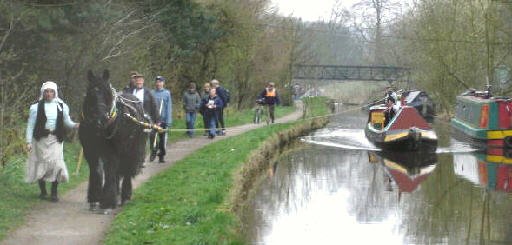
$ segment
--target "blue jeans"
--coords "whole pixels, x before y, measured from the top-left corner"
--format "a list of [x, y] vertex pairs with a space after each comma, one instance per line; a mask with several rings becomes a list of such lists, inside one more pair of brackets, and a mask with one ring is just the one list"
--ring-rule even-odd
[[217, 119], [216, 115], [212, 113], [212, 115], [209, 115], [208, 119], [209, 131], [209, 136], [215, 136], [216, 134], [216, 125]]
[[[196, 117], [196, 112], [186, 112], [186, 123], [187, 129], [194, 129]], [[188, 135], [193, 136], [194, 134], [194, 130], [190, 130], [186, 132]]]

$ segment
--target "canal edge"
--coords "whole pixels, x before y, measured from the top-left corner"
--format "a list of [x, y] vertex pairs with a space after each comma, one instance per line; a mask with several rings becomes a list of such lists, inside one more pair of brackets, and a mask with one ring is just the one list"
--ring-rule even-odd
[[329, 122], [329, 118], [323, 117], [315, 120], [306, 120], [280, 132], [279, 133], [263, 142], [259, 147], [251, 152], [247, 161], [236, 170], [233, 175], [233, 189], [230, 190], [230, 197], [227, 205], [237, 217], [240, 220], [242, 212], [247, 205], [248, 198], [250, 195], [251, 191], [262, 175], [266, 173], [271, 166], [292, 141], [300, 137], [305, 135], [314, 130], [322, 128]]

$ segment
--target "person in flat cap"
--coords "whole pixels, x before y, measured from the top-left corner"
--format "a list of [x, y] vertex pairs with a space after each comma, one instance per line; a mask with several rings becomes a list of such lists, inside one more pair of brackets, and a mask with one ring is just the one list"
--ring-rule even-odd
[[[155, 79], [155, 89], [151, 91], [151, 93], [155, 100], [157, 108], [157, 112], [160, 118], [159, 125], [161, 128], [166, 129], [172, 125], [172, 99], [170, 91], [164, 88], [165, 77], [161, 76], [157, 76]], [[164, 158], [166, 154], [166, 146], [167, 138], [169, 133], [166, 132], [158, 134], [158, 143], [156, 137], [157, 133], [153, 130], [150, 135], [150, 146], [151, 150], [150, 161], [153, 161], [158, 154], [160, 164], [161, 163], [165, 162]]]
[[26, 163], [25, 182], [30, 183], [38, 182], [40, 189], [40, 199], [47, 199], [46, 182], [52, 182], [50, 200], [54, 202], [58, 202], [58, 195], [57, 193], [58, 183], [69, 182], [69, 176], [63, 155], [64, 127], [71, 128], [78, 128], [79, 124], [72, 121], [69, 114], [69, 107], [58, 96], [57, 83], [50, 81], [43, 83], [40, 91], [41, 94], [38, 102], [30, 106], [28, 122], [26, 133], [26, 139], [27, 147], [30, 152]]
[[144, 113], [147, 118], [151, 119], [151, 123], [159, 123], [159, 117], [155, 100], [149, 89], [144, 86], [144, 77], [141, 73], [135, 72], [133, 76], [135, 83], [133, 88], [129, 88], [123, 91], [123, 93], [127, 93], [132, 94], [140, 100], [143, 104]]
[[269, 82], [265, 89], [260, 93], [259, 99], [262, 99], [267, 107], [267, 113], [270, 117], [271, 123], [274, 123], [275, 119], [274, 110], [275, 112], [275, 106], [280, 104], [280, 100], [279, 96], [275, 87], [275, 83], [273, 82]]
[[124, 89], [123, 87], [123, 92], [126, 93], [130, 93], [130, 95], [135, 87], [136, 79], [137, 72], [135, 71], [131, 71], [130, 74], [130, 78], [129, 83]]

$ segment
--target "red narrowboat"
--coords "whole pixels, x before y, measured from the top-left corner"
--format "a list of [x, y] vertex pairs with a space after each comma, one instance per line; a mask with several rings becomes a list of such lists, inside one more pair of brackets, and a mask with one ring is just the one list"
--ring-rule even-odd
[[417, 109], [411, 106], [405, 105], [404, 99], [395, 106], [395, 115], [386, 120], [386, 110], [390, 110], [384, 105], [378, 105], [370, 107], [368, 122], [365, 129], [365, 134], [368, 139], [378, 147], [387, 150], [410, 151], [427, 151], [432, 152], [436, 150], [437, 146], [437, 135], [430, 125], [420, 114]]

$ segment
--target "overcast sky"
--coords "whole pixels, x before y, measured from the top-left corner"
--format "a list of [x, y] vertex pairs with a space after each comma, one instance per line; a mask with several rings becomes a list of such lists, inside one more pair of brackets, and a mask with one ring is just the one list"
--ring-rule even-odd
[[[315, 21], [320, 19], [328, 20], [330, 17], [331, 10], [336, 0], [272, 0], [273, 5], [279, 8], [280, 13], [285, 16], [293, 15], [295, 17], [300, 17], [304, 20], [309, 21]], [[342, 0], [342, 4], [345, 8], [349, 8], [360, 0]]]
[[[272, 0], [272, 6], [279, 8], [279, 13], [284, 16], [289, 16], [300, 17], [306, 21], [312, 21], [323, 20], [328, 21], [330, 18], [331, 11], [335, 4], [336, 0]], [[345, 9], [350, 9], [355, 4], [360, 2], [362, 0], [341, 0], [342, 6]], [[392, 2], [399, 3], [405, 10], [412, 4], [412, 0], [394, 0]]]

